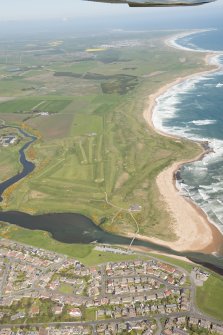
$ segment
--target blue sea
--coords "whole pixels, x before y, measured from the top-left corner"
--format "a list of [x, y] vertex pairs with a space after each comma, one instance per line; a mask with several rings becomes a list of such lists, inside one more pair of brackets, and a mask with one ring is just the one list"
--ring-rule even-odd
[[196, 76], [178, 85], [174, 86], [157, 99], [157, 105], [154, 112], [153, 118], [154, 126], [167, 133], [194, 140], [203, 141], [208, 141], [211, 152], [201, 160], [183, 166], [180, 171], [181, 178], [177, 181], [177, 186], [185, 196], [189, 197], [206, 213], [209, 218], [219, 229], [223, 234], [223, 29], [219, 29], [188, 36], [178, 39], [176, 43], [184, 47], [197, 50], [211, 50], [222, 51], [222, 55], [216, 55], [214, 61], [221, 64], [221, 68], [218, 72], [200, 77]]
[[182, 46], [185, 47], [195, 50], [203, 50], [222, 51], [223, 53], [223, 29], [222, 27], [220, 28], [211, 28], [207, 31], [201, 32], [197, 34], [189, 35], [185, 37], [181, 38], [178, 39], [177, 43]]

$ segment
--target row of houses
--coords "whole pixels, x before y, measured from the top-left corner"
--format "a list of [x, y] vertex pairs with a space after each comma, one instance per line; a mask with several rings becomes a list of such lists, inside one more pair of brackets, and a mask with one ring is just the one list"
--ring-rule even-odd
[[148, 276], [144, 277], [136, 276], [138, 277], [128, 277], [118, 278], [112, 279], [114, 278], [109, 278], [106, 282], [106, 292], [109, 294], [115, 294], [132, 293], [132, 294], [149, 290], [159, 289], [161, 285], [161, 283]]
[[149, 261], [134, 261], [130, 262], [108, 263], [106, 266], [106, 274], [108, 277], [119, 276], [142, 276], [148, 275], [153, 276], [166, 281], [171, 285], [183, 285], [186, 280], [186, 275], [175, 267], [165, 263], [153, 260]]
[[182, 316], [183, 317], [170, 318], [165, 320], [164, 324], [164, 328], [162, 333], [165, 335], [179, 334], [183, 335], [183, 331], [185, 334], [189, 334], [192, 330], [196, 332], [196, 328], [199, 333], [203, 330], [205, 330], [209, 333], [216, 333], [220, 335], [222, 335], [223, 333], [223, 325], [207, 320], [207, 319], [189, 316], [184, 317]]
[[45, 268], [51, 265], [65, 262], [66, 256], [59, 255], [55, 253], [41, 249], [29, 246], [26, 246], [6, 239], [2, 239], [1, 241], [0, 252], [0, 257], [6, 257], [20, 261], [24, 261], [25, 263], [29, 263], [34, 265], [38, 267], [43, 267]]
[[183, 305], [179, 303], [175, 302], [176, 303], [164, 303], [160, 304], [156, 303], [149, 305], [151, 304], [143, 304], [143, 303], [135, 305], [129, 305], [125, 304], [124, 306], [113, 306], [105, 307], [102, 309], [98, 309], [97, 312], [97, 318], [100, 319], [112, 318], [117, 319], [123, 317], [128, 317], [132, 318], [141, 316], [145, 316], [159, 314], [168, 314], [178, 312], [183, 312], [189, 310], [189, 305], [188, 303]]
[[155, 333], [156, 326], [155, 322], [148, 321], [144, 320], [139, 320], [141, 321], [121, 322], [117, 323], [101, 324], [97, 325], [96, 330], [98, 335], [112, 335], [117, 334], [130, 333], [135, 330], [139, 333], [137, 334], [146, 335], [151, 335]]
[[0, 335], [92, 335], [92, 327], [88, 326], [84, 327], [85, 326], [73, 326], [75, 327], [67, 326], [63, 326], [59, 327], [52, 327], [40, 328], [38, 329], [34, 327], [33, 326], [31, 331], [29, 328], [22, 327], [24, 329], [13, 327], [13, 330], [9, 328], [4, 328], [0, 330]]

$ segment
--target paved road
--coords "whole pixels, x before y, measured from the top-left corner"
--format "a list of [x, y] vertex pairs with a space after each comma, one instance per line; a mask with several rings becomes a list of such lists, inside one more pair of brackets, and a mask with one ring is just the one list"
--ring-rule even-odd
[[[198, 313], [193, 314], [186, 312], [177, 312], [175, 313], [171, 313], [167, 314], [167, 313], [157, 315], [149, 316], [126, 317], [123, 317], [115, 319], [110, 319], [93, 321], [71, 322], [51, 322], [47, 323], [48, 326], [92, 326], [94, 327], [100, 324], [102, 324], [106, 325], [112, 323], [119, 324], [125, 322], [135, 322], [144, 320], [148, 321], [152, 321], [155, 319], [160, 321], [161, 319], [165, 318], [169, 318], [184, 317], [189, 316], [194, 317], [198, 319], [204, 319], [204, 317], [200, 314], [196, 314]], [[26, 326], [41, 327], [46, 325], [46, 323], [33, 323], [29, 324], [26, 324]], [[14, 324], [3, 324], [5, 325], [0, 325], [0, 329], [4, 328], [8, 328], [16, 325]], [[216, 323], [216, 319], [210, 318], [212, 317], [207, 318], [205, 317], [205, 320]], [[24, 326], [24, 323], [19, 323], [15, 326], [21, 327], [19, 326]], [[220, 324], [223, 326], [223, 323], [217, 322]]]
[[0, 287], [0, 297], [2, 297], [5, 286], [7, 284], [7, 280], [9, 273], [10, 269], [10, 265], [11, 264], [7, 263], [6, 262], [4, 271], [3, 275], [2, 280]]
[[100, 297], [105, 297], [106, 295], [106, 280], [107, 276], [106, 275], [105, 266], [103, 265], [100, 266], [101, 276], [101, 288]]
[[159, 318], [155, 318], [157, 325], [157, 329], [155, 335], [160, 335], [162, 331], [162, 326]]

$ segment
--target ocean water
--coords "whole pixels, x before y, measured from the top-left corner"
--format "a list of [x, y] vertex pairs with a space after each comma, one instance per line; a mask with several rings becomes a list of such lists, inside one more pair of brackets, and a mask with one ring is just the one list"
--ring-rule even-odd
[[[153, 116], [153, 120], [155, 127], [171, 134], [195, 140], [208, 142], [211, 152], [205, 156], [202, 160], [184, 165], [180, 170], [180, 179], [177, 180], [177, 186], [185, 196], [190, 197], [207, 214], [209, 218], [219, 229], [223, 234], [223, 51], [222, 55], [218, 55], [215, 60], [221, 64], [221, 68], [218, 72], [200, 77], [195, 77], [171, 88], [157, 99], [157, 104]], [[190, 48], [195, 45], [194, 49], [205, 49], [209, 50], [216, 45], [215, 50], [223, 50], [223, 35], [223, 30], [202, 33], [199, 40], [199, 34], [186, 37], [177, 41], [177, 43], [185, 47]], [[219, 38], [221, 36], [219, 44], [216, 42]]]
[[223, 27], [218, 27], [220, 28], [210, 28], [210, 30], [196, 34], [186, 36], [177, 40], [177, 43], [182, 46], [196, 50], [208, 50], [219, 51], [223, 51]]

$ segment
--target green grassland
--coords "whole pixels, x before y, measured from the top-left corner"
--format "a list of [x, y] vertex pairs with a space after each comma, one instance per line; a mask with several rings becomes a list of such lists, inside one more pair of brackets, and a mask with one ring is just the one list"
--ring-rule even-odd
[[1, 182], [9, 178], [17, 173], [21, 167], [18, 160], [18, 146], [16, 146], [14, 147], [9, 149], [0, 147], [0, 155], [1, 159], [0, 170], [0, 182]]
[[212, 274], [204, 284], [202, 287], [198, 287], [196, 296], [197, 300], [197, 304], [201, 311], [213, 316], [219, 320], [223, 320], [223, 314], [222, 310], [223, 302], [223, 282], [222, 277], [219, 276], [215, 274]]
[[20, 114], [25, 113], [30, 113], [36, 110], [43, 112], [53, 113], [57, 113], [61, 111], [67, 107], [72, 100], [68, 98], [64, 97], [52, 97], [46, 96], [48, 97], [34, 97], [18, 98], [12, 101], [10, 101], [4, 102], [0, 104], [0, 113], [16, 113]]
[[[18, 183], [16, 188], [2, 205], [4, 210], [18, 210], [33, 213], [60, 212], [77, 212], [89, 216], [97, 224], [103, 222], [102, 228], [117, 233], [136, 232], [136, 224], [127, 211], [132, 204], [142, 205], [142, 212], [133, 214], [138, 223], [141, 234], [171, 240], [176, 238], [170, 228], [171, 218], [161, 201], [155, 182], [157, 174], [174, 161], [194, 157], [200, 152], [200, 148], [195, 144], [184, 140], [178, 141], [160, 136], [147, 126], [142, 114], [149, 94], [153, 93], [161, 86], [179, 76], [184, 76], [204, 69], [204, 63], [201, 54], [174, 50], [163, 45], [163, 35], [155, 37], [147, 33], [139, 38], [139, 45], [130, 47], [111, 49], [89, 55], [84, 51], [105, 42], [99, 39], [79, 41], [78, 50], [73, 50], [74, 46], [65, 41], [63, 42], [70, 54], [51, 53], [45, 50], [38, 58], [38, 64], [46, 66], [36, 71], [27, 72], [18, 76], [14, 75], [7, 79], [13, 86], [8, 85], [4, 92], [5, 96], [14, 96], [16, 100], [0, 103], [0, 117], [13, 123], [13, 117], [9, 121], [9, 116], [24, 116], [23, 121], [31, 131], [38, 130], [40, 137], [33, 147], [35, 154], [36, 169], [31, 175]], [[32, 111], [39, 103], [39, 108], [56, 114], [45, 116], [32, 115]], [[84, 53], [84, 58], [80, 60], [79, 50]], [[28, 120], [23, 111], [30, 111]], [[18, 96], [19, 82], [20, 86], [21, 96]], [[35, 87], [30, 91], [23, 88]], [[15, 118], [17, 124], [22, 122]]]
[[63, 294], [71, 294], [73, 293], [73, 289], [72, 285], [64, 283], [62, 283], [59, 288], [59, 292]]
[[140, 259], [144, 259], [146, 257], [133, 254], [127, 255], [115, 254], [107, 252], [101, 252], [94, 250], [94, 245], [84, 244], [68, 244], [59, 242], [51, 238], [47, 232], [39, 231], [33, 231], [12, 225], [0, 222], [0, 236], [6, 238], [14, 240], [21, 243], [34, 246], [59, 253], [64, 254], [70, 257], [77, 259], [81, 262], [87, 266], [91, 266], [111, 261], [114, 262], [119, 261], [123, 261]]

